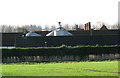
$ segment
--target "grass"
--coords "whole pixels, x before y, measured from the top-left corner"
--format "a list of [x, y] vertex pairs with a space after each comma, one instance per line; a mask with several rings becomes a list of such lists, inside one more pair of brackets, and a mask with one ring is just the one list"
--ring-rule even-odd
[[2, 67], [2, 76], [118, 76], [118, 61], [104, 61], [100, 62], [70, 62], [58, 63], [52, 62], [54, 63], [45, 63], [25, 64], [19, 63], [21, 64], [3, 64]]

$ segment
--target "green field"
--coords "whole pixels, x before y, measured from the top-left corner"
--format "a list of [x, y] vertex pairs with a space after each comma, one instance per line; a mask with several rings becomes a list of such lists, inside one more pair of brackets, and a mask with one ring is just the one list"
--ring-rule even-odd
[[28, 64], [3, 64], [2, 67], [2, 76], [118, 76], [118, 61], [105, 61], [101, 62], [72, 62], [56, 63], [44, 63]]

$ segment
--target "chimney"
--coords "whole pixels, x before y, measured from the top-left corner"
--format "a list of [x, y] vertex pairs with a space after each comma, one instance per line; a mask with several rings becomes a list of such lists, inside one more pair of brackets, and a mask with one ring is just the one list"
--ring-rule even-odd
[[86, 23], [84, 29], [85, 31], [86, 29]]
[[89, 22], [85, 24], [85, 26], [84, 30], [91, 30], [91, 22]]
[[88, 22], [88, 25], [90, 31], [91, 29], [91, 22]]
[[89, 30], [89, 24], [87, 22], [87, 29], [85, 30]]

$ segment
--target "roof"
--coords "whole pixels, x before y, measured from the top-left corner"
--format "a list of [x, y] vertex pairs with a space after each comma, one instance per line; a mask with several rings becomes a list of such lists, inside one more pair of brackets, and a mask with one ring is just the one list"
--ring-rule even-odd
[[104, 25], [99, 29], [102, 30], [108, 30], [108, 28]]
[[28, 36], [41, 36], [41, 35], [36, 33], [32, 31], [29, 32], [25, 35]]
[[72, 36], [72, 34], [62, 27], [59, 27], [59, 28], [47, 34], [46, 36]]

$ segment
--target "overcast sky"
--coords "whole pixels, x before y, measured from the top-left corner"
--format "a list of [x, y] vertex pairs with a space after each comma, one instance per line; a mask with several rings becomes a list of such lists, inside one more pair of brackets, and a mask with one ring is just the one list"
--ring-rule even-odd
[[32, 24], [41, 25], [43, 26], [47, 24], [48, 25], [58, 25], [58, 21], [61, 21], [63, 25], [64, 24], [71, 24], [71, 25], [83, 23], [84, 24], [88, 22], [91, 22], [92, 24], [96, 24], [96, 22], [100, 21], [105, 23], [108, 24], [116, 24], [118, 20], [118, 3], [120, 0], [0, 0], [0, 25], [4, 24], [11, 25], [19, 25]]

